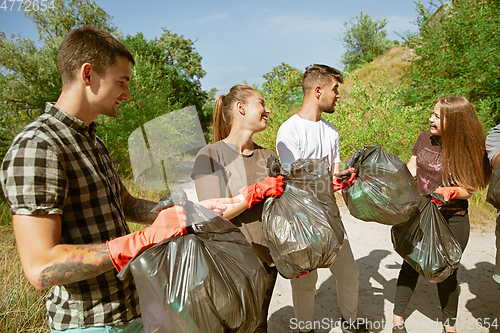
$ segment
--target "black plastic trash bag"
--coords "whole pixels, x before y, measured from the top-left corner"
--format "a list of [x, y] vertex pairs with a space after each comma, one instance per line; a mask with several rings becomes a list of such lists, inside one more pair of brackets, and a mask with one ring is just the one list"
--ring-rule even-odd
[[500, 168], [496, 168], [494, 171], [491, 181], [488, 188], [486, 199], [487, 202], [491, 204], [500, 211]]
[[342, 190], [344, 200], [351, 214], [355, 217], [365, 221], [376, 222], [388, 225], [395, 225], [406, 222], [418, 212], [418, 205], [420, 197], [414, 184], [414, 180], [405, 163], [395, 156], [384, 151], [381, 146], [364, 146], [353, 155], [345, 164], [345, 170], [353, 166], [358, 172], [354, 184]]
[[419, 213], [410, 221], [404, 224], [391, 227], [391, 235], [394, 248], [413, 269], [430, 281], [436, 283], [442, 282], [452, 274], [458, 266], [462, 255], [461, 247], [449, 226], [436, 205], [430, 201], [431, 195], [426, 195], [422, 197], [419, 209]]
[[145, 332], [198, 333], [253, 332], [259, 323], [266, 286], [266, 271], [255, 252], [238, 229], [229, 222], [210, 210], [188, 201], [183, 205], [186, 209], [188, 224], [188, 234], [168, 239], [148, 249], [136, 257], [120, 272], [119, 277], [132, 272], [138, 292]]
[[[289, 279], [297, 276], [301, 273], [324, 267], [330, 267], [335, 263], [340, 249], [343, 243], [345, 231], [343, 227], [334, 194], [328, 159], [300, 159], [291, 165], [291, 170], [284, 174], [285, 189], [281, 197], [277, 198], [272, 197], [267, 199], [264, 205], [262, 219], [264, 236], [267, 242], [271, 255], [279, 273], [284, 277]], [[270, 164], [268, 160], [268, 169]]]

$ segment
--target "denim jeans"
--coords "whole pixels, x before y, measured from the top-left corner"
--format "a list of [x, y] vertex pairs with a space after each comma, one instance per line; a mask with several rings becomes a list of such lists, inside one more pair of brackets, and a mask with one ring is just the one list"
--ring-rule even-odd
[[83, 328], [68, 329], [63, 331], [54, 330], [50, 329], [52, 333], [144, 333], [144, 329], [142, 320], [143, 319], [139, 318], [128, 324], [121, 325], [117, 326], [95, 326]]

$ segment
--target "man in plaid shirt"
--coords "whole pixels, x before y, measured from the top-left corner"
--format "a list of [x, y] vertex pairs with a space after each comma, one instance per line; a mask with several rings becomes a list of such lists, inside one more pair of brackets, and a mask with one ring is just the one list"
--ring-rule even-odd
[[[150, 212], [156, 203], [136, 198], [130, 195], [123, 185], [103, 143], [96, 135], [95, 119], [99, 115], [116, 116], [121, 101], [130, 99], [129, 82], [131, 78], [130, 63], [134, 64], [134, 57], [123, 44], [103, 30], [91, 26], [69, 32], [61, 44], [57, 58], [63, 84], [62, 93], [55, 104], [47, 104], [45, 113], [28, 125], [17, 135], [3, 161], [0, 174], [3, 190], [11, 206], [14, 230], [24, 272], [31, 284], [38, 289], [52, 287], [46, 299], [49, 325], [53, 331], [100, 327], [106, 333], [113, 326], [113, 332], [138, 332], [143, 331], [137, 293], [132, 279], [122, 281], [117, 278], [117, 272], [144, 246], [157, 243], [169, 237], [186, 234], [186, 219], [184, 208], [172, 207], [156, 215]], [[206, 201], [204, 205], [220, 213], [226, 209], [224, 199]], [[130, 233], [126, 221], [153, 224], [140, 232]]]

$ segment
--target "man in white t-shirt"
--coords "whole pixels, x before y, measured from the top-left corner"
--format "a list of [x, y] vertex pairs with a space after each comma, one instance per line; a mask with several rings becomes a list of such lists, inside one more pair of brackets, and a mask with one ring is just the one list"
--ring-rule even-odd
[[[306, 68], [303, 79], [302, 86], [304, 94], [304, 101], [300, 111], [282, 124], [278, 131], [276, 145], [278, 154], [283, 167], [288, 170], [291, 164], [300, 158], [322, 158], [328, 155], [331, 165], [331, 169], [335, 190], [346, 186], [346, 182], [341, 181], [333, 175], [340, 172], [339, 135], [336, 128], [320, 116], [324, 113], [334, 113], [336, 101], [340, 98], [338, 90], [339, 84], [343, 82], [343, 76], [337, 69], [324, 65], [315, 64]], [[348, 240], [344, 240], [344, 244], [339, 253], [336, 263], [330, 269], [337, 282], [337, 299], [342, 314], [341, 323], [342, 331], [346, 333], [357, 332], [369, 332], [361, 320], [357, 321], [358, 291], [358, 278], [359, 272]], [[297, 325], [301, 330], [300, 332], [313, 332], [314, 301], [318, 276], [316, 270], [307, 274], [291, 280], [293, 304]]]

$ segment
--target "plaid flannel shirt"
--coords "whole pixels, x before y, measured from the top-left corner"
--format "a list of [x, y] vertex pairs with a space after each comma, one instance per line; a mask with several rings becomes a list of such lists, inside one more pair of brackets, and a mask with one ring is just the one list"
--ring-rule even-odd
[[[121, 199], [121, 181], [102, 141], [96, 136], [95, 123], [88, 126], [82, 121], [47, 103], [45, 113], [26, 126], [15, 138], [2, 163], [0, 178], [4, 192], [10, 204], [12, 214], [35, 215], [60, 214], [62, 227], [60, 244], [99, 244], [126, 234], [130, 232], [125, 221]], [[61, 330], [91, 326], [118, 325], [128, 323], [140, 316], [138, 297], [133, 280], [120, 281], [113, 270], [88, 280], [54, 287], [49, 291], [46, 301], [48, 322], [51, 328]]]

